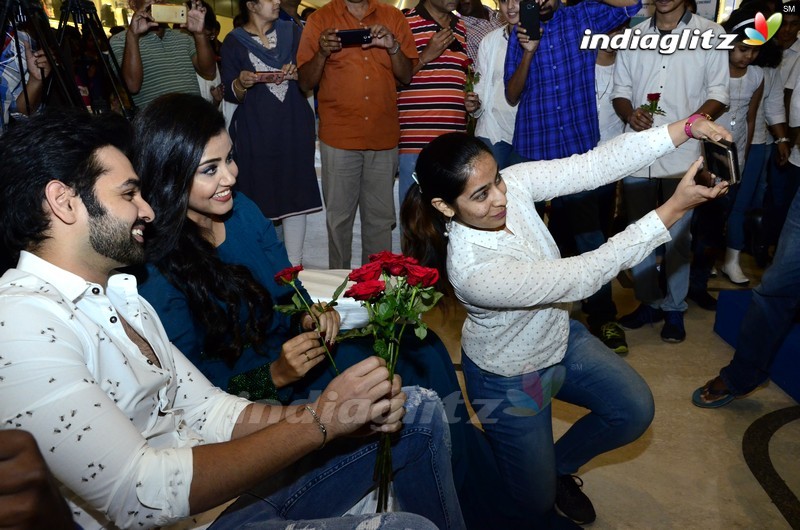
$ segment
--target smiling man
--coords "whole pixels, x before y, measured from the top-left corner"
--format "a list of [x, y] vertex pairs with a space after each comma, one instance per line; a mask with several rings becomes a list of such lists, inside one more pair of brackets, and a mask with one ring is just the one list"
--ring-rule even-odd
[[[364, 518], [339, 518], [371, 489], [376, 442], [348, 434], [400, 430], [405, 398], [397, 375], [391, 382], [384, 362], [373, 356], [356, 364], [331, 381], [316, 402], [288, 407], [247, 401], [217, 389], [172, 345], [154, 309], [138, 294], [135, 277], [115, 270], [144, 260], [145, 226], [154, 219], [154, 212], [140, 194], [140, 182], [125, 153], [131, 129], [120, 116], [98, 117], [76, 111], [32, 117], [0, 138], [0, 232], [4, 245], [20, 255], [16, 266], [0, 277], [0, 428], [30, 431], [69, 504], [77, 524], [85, 530], [104, 528], [149, 528], [166, 525], [240, 497], [214, 524], [214, 529], [240, 528], [249, 522], [263, 529], [287, 528], [287, 519], [337, 518], [325, 528], [355, 528]], [[421, 411], [393, 446], [395, 492], [404, 508], [438, 520], [433, 523], [412, 514], [390, 514], [380, 528], [464, 528], [452, 480], [443, 411], [436, 395], [409, 388], [409, 412]]]

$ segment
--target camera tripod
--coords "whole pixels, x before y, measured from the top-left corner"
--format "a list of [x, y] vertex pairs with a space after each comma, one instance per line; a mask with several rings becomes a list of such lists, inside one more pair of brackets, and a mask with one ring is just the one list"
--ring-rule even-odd
[[[49, 86], [57, 85], [62, 94], [65, 102], [70, 106], [83, 106], [80, 94], [74, 81], [70, 76], [64, 65], [59, 49], [42, 6], [34, 0], [0, 0], [0, 23], [2, 31], [0, 34], [5, 41], [7, 36], [11, 37], [8, 46], [14, 46], [16, 54], [16, 67], [21, 79], [23, 97], [27, 108], [31, 109], [31, 101], [26, 80], [24, 75], [26, 58], [21, 43], [22, 33], [27, 34], [32, 39], [25, 44], [33, 48], [39, 47], [43, 50], [52, 69], [47, 82]], [[0, 122], [0, 131], [5, 125]], [[41, 101], [44, 106], [45, 99]]]
[[71, 16], [75, 27], [81, 25], [81, 34], [85, 36], [88, 31], [95, 48], [99, 54], [99, 62], [106, 80], [110, 85], [114, 94], [120, 103], [122, 113], [127, 119], [131, 120], [135, 112], [135, 106], [122, 78], [120, 65], [111, 48], [108, 38], [104, 32], [94, 3], [90, 0], [67, 0], [62, 4], [60, 18], [56, 36], [59, 46], [63, 45], [67, 26]]

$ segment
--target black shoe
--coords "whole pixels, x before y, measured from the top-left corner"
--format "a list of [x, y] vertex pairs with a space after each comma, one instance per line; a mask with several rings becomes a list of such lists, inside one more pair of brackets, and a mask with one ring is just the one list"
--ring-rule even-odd
[[624, 330], [617, 322], [611, 321], [604, 324], [598, 329], [592, 331], [607, 347], [619, 355], [626, 355], [629, 351]]
[[716, 311], [717, 307], [717, 300], [705, 290], [701, 290], [689, 290], [688, 298], [696, 303], [700, 307], [705, 310], [712, 311]]
[[619, 324], [626, 329], [637, 329], [645, 325], [660, 322], [664, 317], [663, 311], [660, 309], [656, 309], [646, 304], [640, 304], [635, 311], [618, 319]]
[[556, 493], [556, 499], [555, 504], [559, 511], [578, 524], [583, 525], [595, 521], [596, 517], [596, 513], [590, 500], [582, 491], [583, 481], [579, 477], [572, 475], [564, 475], [557, 478]]
[[665, 323], [661, 331], [661, 337], [663, 341], [673, 343], [679, 343], [685, 340], [686, 334], [684, 325], [683, 312], [679, 311], [665, 311], [664, 314]]

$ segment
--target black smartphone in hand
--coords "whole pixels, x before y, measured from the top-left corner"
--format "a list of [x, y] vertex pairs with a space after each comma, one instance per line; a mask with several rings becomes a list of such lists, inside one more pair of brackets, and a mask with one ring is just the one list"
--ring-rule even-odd
[[737, 148], [736, 144], [725, 140], [716, 141], [711, 139], [704, 139], [702, 142], [702, 148], [704, 159], [704, 167], [695, 178], [696, 183], [712, 187], [719, 181], [727, 181], [731, 185], [737, 184], [740, 180], [738, 156]]
[[526, 31], [527, 36], [532, 40], [539, 40], [541, 36], [540, 25], [540, 7], [536, 0], [523, 0], [520, 4], [520, 24]]
[[342, 46], [348, 46], [368, 44], [372, 42], [372, 36], [369, 29], [352, 29], [348, 30], [340, 30], [335, 33], [340, 39]]

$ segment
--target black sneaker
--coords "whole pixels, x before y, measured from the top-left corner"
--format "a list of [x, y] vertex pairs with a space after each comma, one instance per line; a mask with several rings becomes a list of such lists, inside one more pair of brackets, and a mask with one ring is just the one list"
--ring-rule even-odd
[[640, 304], [635, 311], [618, 319], [619, 324], [624, 328], [629, 329], [637, 329], [645, 325], [660, 322], [664, 317], [664, 312], [660, 309], [656, 309], [646, 304]]
[[663, 341], [673, 343], [679, 343], [685, 340], [686, 334], [684, 325], [683, 312], [677, 311], [665, 311], [664, 314], [665, 323], [661, 331], [661, 337]]
[[622, 355], [627, 354], [629, 351], [624, 330], [617, 322], [612, 321], [606, 323], [601, 326], [597, 334], [600, 339], [606, 346], [617, 354]]
[[705, 290], [699, 289], [696, 290], [690, 289], [687, 297], [694, 302], [700, 307], [705, 310], [712, 311], [716, 311], [717, 307], [717, 300]]
[[596, 513], [590, 500], [582, 491], [583, 481], [579, 477], [572, 475], [564, 475], [557, 478], [556, 493], [556, 499], [555, 504], [559, 511], [579, 525], [586, 525], [596, 520]]

